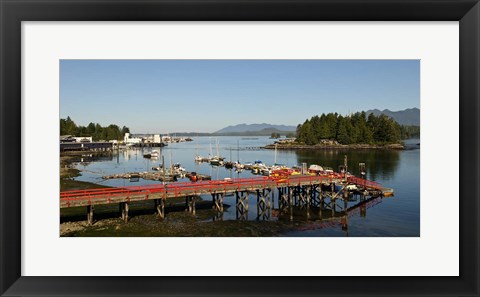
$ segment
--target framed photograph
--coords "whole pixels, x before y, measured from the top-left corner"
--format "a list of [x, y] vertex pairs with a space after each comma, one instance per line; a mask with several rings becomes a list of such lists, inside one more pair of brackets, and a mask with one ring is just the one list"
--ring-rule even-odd
[[252, 295], [419, 295], [478, 296], [478, 157], [479, 1], [342, 1], [334, 4], [327, 1], [200, 1], [174, 3], [166, 1], [39, 1], [19, 2], [1, 0], [1, 64], [1, 263], [0, 291], [2, 296], [43, 295], [87, 296], [106, 295]]

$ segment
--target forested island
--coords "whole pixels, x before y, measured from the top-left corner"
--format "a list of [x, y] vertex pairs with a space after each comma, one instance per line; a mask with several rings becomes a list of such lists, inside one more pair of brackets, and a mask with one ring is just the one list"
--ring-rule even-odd
[[368, 115], [364, 112], [360, 112], [345, 116], [335, 113], [331, 113], [314, 116], [297, 126], [296, 139], [294, 142], [283, 142], [280, 146], [291, 148], [303, 148], [323, 146], [330, 147], [377, 148], [385, 147], [388, 148], [403, 148], [401, 140], [420, 136], [420, 126], [413, 126], [399, 125], [395, 120], [383, 114], [376, 116], [372, 113]]

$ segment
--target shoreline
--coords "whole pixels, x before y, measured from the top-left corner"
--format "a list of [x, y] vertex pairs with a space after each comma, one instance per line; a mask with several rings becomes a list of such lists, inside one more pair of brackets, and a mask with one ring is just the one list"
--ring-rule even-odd
[[81, 181], [75, 180], [76, 177], [81, 176], [81, 170], [74, 168], [71, 164], [70, 160], [73, 156], [60, 156], [60, 191], [73, 190], [82, 190], [94, 188], [109, 188], [109, 186], [102, 185], [90, 182]]
[[96, 154], [101, 155], [106, 154], [110, 154], [114, 152], [112, 150], [108, 151], [99, 151], [87, 150], [83, 150], [81, 151], [70, 151], [60, 152], [60, 157], [68, 158], [69, 157], [85, 155], [90, 154], [94, 155]]
[[265, 149], [270, 149], [293, 150], [311, 150], [334, 149], [350, 149], [357, 150], [361, 149], [392, 150], [404, 150], [407, 148], [403, 145], [398, 143], [396, 144], [379, 145], [361, 144], [344, 145], [338, 144], [331, 144], [333, 145], [325, 144], [310, 145], [300, 144], [269, 144], [261, 148]]

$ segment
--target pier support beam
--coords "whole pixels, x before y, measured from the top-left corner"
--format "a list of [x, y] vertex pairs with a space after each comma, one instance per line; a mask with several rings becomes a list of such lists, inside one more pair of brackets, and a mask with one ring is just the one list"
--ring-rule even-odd
[[154, 200], [155, 204], [155, 211], [159, 218], [164, 219], [165, 217], [165, 200], [163, 199], [156, 199]]
[[93, 225], [94, 219], [93, 220], [94, 209], [93, 205], [88, 205], [87, 208], [87, 221], [88, 225]]
[[311, 219], [310, 218], [310, 214], [311, 198], [311, 186], [307, 186], [306, 189], [306, 212], [307, 220]]
[[225, 193], [212, 193], [212, 199], [213, 207], [215, 210], [219, 212], [223, 212], [224, 211], [223, 202]]
[[342, 217], [341, 222], [342, 226], [342, 230], [344, 231], [348, 231], [348, 213], [346, 212], [344, 217]]
[[324, 203], [325, 193], [321, 190], [323, 189], [320, 189], [319, 196], [320, 203], [320, 207], [322, 208], [324, 207]]
[[223, 219], [224, 213], [222, 212], [215, 212], [214, 216], [213, 217], [213, 221], [223, 221]]
[[297, 202], [299, 207], [302, 208], [306, 206], [310, 203], [310, 190], [309, 186], [298, 186], [296, 189], [296, 195], [298, 198]]
[[236, 216], [237, 220], [248, 220], [248, 191], [242, 192], [235, 191], [236, 201]]
[[196, 202], [197, 196], [186, 196], [186, 202], [187, 208], [186, 210], [192, 214], [195, 215], [196, 213]]
[[360, 217], [364, 217], [362, 218], [366, 217], [366, 212], [367, 206], [366, 208], [366, 203], [362, 203], [364, 204], [360, 205]]
[[[278, 200], [278, 208], [280, 212], [286, 214], [288, 213], [290, 221], [293, 221], [293, 214], [294, 206], [295, 204], [294, 199], [299, 196], [298, 192], [300, 187], [296, 186], [291, 186], [289, 187], [284, 187], [278, 188], [279, 193]], [[301, 201], [296, 200], [299, 202]]]
[[289, 205], [289, 201], [290, 201], [288, 188], [278, 188], [279, 193], [278, 202], [279, 206], [279, 210], [281, 210], [285, 208], [285, 207]]
[[332, 217], [335, 217], [336, 209], [336, 201], [333, 197], [331, 200], [331, 205]]
[[319, 207], [320, 205], [321, 189], [321, 185], [312, 185], [310, 188], [310, 203], [312, 207]]
[[122, 220], [126, 223], [128, 222], [128, 220], [129, 204], [126, 202], [120, 202], [119, 205]]
[[257, 190], [257, 219], [261, 219], [268, 220], [270, 219], [270, 214], [271, 208], [270, 197], [272, 190], [267, 188], [262, 190]]
[[290, 217], [290, 221], [293, 221], [293, 188], [291, 187], [288, 188], [289, 202], [289, 209]]

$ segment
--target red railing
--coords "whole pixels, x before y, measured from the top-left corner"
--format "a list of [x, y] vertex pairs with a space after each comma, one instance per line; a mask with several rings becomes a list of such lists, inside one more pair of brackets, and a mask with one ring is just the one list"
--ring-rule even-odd
[[[163, 193], [163, 198], [167, 198], [167, 194], [171, 196], [178, 197], [207, 192], [212, 193], [225, 191], [244, 190], [251, 188], [269, 188], [285, 186], [291, 186], [303, 184], [317, 184], [327, 182], [339, 182], [343, 179], [335, 176], [310, 176], [268, 177], [243, 178], [224, 180], [216, 180], [192, 182], [177, 182], [164, 185], [155, 185], [131, 186], [116, 188], [107, 188], [65, 191], [60, 193], [60, 200], [67, 203], [75, 201], [88, 200], [89, 205], [93, 199], [108, 199], [109, 204], [111, 199], [117, 197], [129, 197], [133, 195], [145, 195], [145, 199], [149, 200], [149, 195], [154, 194]], [[348, 182], [370, 188], [381, 189], [380, 184], [363, 179], [350, 176]]]
[[348, 176], [347, 179], [348, 182], [358, 185], [368, 188], [373, 188], [378, 190], [382, 189], [382, 185], [379, 183], [371, 181], [353, 176]]

